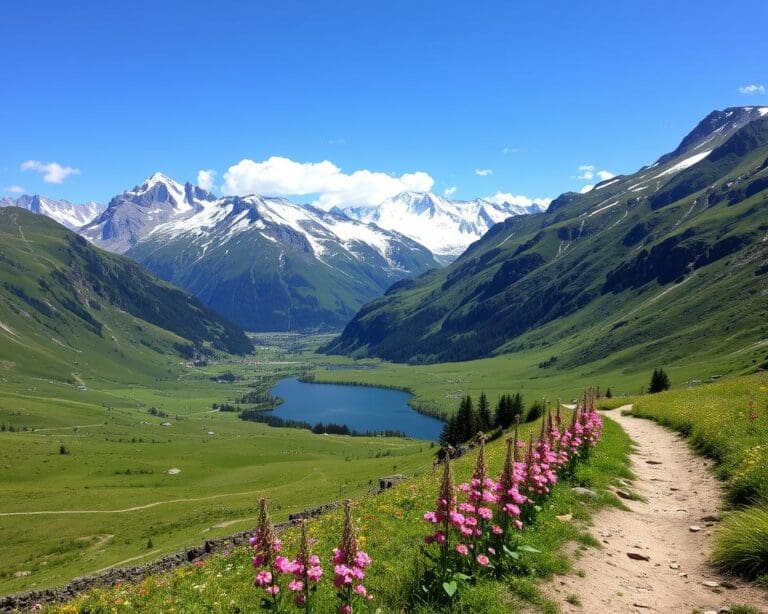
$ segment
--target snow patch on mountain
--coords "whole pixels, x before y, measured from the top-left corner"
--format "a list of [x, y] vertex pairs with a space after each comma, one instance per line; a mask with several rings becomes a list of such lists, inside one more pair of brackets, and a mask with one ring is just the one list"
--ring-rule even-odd
[[512, 216], [542, 212], [546, 208], [537, 204], [524, 206], [507, 203], [496, 203], [482, 198], [468, 201], [453, 201], [433, 193], [405, 192], [386, 200], [376, 207], [351, 207], [343, 210], [348, 216], [360, 221], [374, 224], [381, 228], [399, 232], [424, 245], [437, 255], [447, 259], [452, 259], [458, 256], [472, 243], [484, 235], [490, 227]]
[[707, 150], [688, 157], [675, 164], [671, 167], [665, 170], [654, 177], [653, 178], [655, 179], [684, 170], [696, 164], [708, 156], [712, 150]]
[[58, 200], [38, 195], [31, 196], [23, 195], [16, 199], [8, 198], [0, 198], [0, 207], [16, 206], [37, 214], [45, 215], [71, 230], [75, 230], [88, 223], [95, 218], [106, 208], [97, 202], [90, 202], [83, 204], [74, 204], [65, 200]]

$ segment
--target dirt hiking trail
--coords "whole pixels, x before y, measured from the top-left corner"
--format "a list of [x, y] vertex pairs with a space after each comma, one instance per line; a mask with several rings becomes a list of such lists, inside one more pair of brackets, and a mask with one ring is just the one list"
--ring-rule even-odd
[[641, 613], [658, 612], [680, 614], [726, 612], [732, 605], [750, 605], [758, 611], [768, 613], [768, 594], [737, 579], [722, 576], [707, 564], [722, 500], [721, 486], [708, 467], [711, 462], [694, 455], [683, 438], [651, 421], [621, 414], [631, 405], [602, 414], [618, 423], [633, 440], [635, 447], [631, 460], [636, 480], [627, 486], [626, 490], [641, 496], [643, 501], [623, 500], [630, 511], [609, 508], [597, 513], [590, 531], [601, 543], [602, 548], [589, 548], [574, 562], [574, 569], [585, 577], [574, 574], [555, 578], [546, 590], [565, 613]]

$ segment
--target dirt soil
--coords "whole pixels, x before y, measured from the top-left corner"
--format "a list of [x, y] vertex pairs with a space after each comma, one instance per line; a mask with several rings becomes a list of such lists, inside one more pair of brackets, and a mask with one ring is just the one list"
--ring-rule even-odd
[[637, 613], [660, 612], [681, 614], [723, 612], [735, 605], [749, 605], [758, 611], [768, 613], [768, 593], [734, 578], [722, 576], [707, 563], [723, 500], [721, 488], [711, 469], [711, 462], [695, 455], [682, 437], [648, 420], [621, 415], [630, 405], [603, 414], [606, 418], [615, 420], [632, 438], [636, 446], [631, 458], [635, 481], [619, 489], [640, 496], [645, 500], [623, 500], [629, 511], [610, 508], [597, 513], [590, 531], [603, 545], [583, 552], [574, 565], [575, 574], [555, 578], [547, 591], [565, 613]]

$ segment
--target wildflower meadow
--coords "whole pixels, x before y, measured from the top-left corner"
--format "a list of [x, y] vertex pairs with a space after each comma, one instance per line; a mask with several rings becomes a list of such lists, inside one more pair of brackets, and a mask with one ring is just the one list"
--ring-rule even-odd
[[[276, 534], [265, 502], [260, 500], [251, 544], [165, 574], [110, 588], [94, 589], [63, 605], [44, 607], [45, 611], [76, 612], [252, 612], [256, 611], [329, 613], [336, 612], [515, 612], [532, 606], [544, 612], [552, 608], [537, 586], [537, 579], [568, 571], [570, 563], [561, 550], [567, 541], [584, 547], [597, 545], [582, 524], [596, 508], [621, 504], [607, 489], [616, 479], [632, 477], [628, 470], [629, 440], [615, 423], [602, 424], [592, 395], [586, 395], [575, 409], [563, 407], [546, 413], [539, 422], [512, 426], [506, 439], [477, 437], [474, 449], [458, 458], [448, 459], [404, 483], [381, 494], [345, 503], [342, 508]], [[597, 497], [580, 496], [570, 486], [593, 488]]]

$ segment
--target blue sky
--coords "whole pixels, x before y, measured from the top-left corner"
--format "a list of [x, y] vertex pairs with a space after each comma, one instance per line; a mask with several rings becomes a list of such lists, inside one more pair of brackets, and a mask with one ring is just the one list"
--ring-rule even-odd
[[736, 105], [768, 105], [767, 3], [763, 0], [726, 3], [705, 0], [624, 2], [352, 2], [117, 2], [95, 2], [5, 2], [0, 5], [0, 72], [4, 85], [0, 103], [0, 196], [11, 195], [14, 188], [77, 201], [104, 200], [160, 170], [179, 180], [196, 180], [201, 169], [217, 172], [200, 178], [220, 191], [293, 192], [301, 200], [340, 205], [354, 199], [365, 205], [400, 187], [425, 188], [463, 198], [506, 194], [548, 198], [598, 180], [586, 171], [631, 172], [669, 150], [710, 110]]

